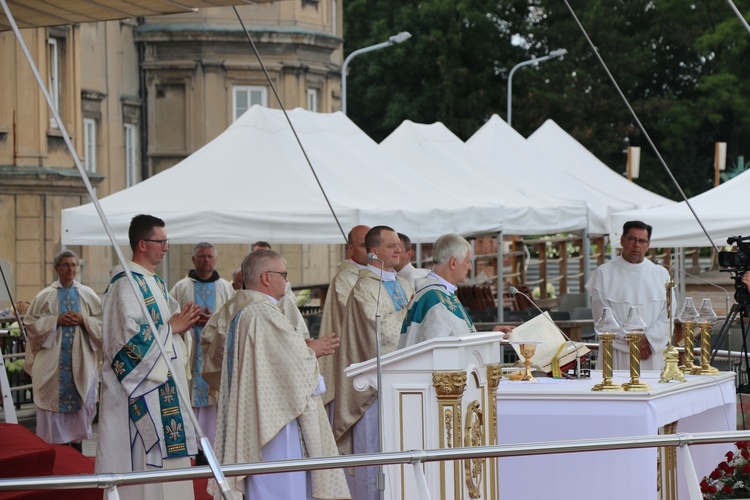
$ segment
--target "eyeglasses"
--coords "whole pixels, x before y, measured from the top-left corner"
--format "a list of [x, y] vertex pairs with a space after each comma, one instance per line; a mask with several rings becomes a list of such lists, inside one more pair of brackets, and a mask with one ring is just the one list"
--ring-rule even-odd
[[270, 273], [277, 274], [281, 275], [286, 281], [288, 274], [288, 272], [267, 271], [264, 273]]
[[646, 239], [641, 239], [631, 236], [627, 236], [625, 239], [633, 244], [637, 243], [641, 245], [646, 245], [650, 242]]
[[162, 249], [165, 249], [169, 244], [169, 240], [167, 239], [160, 240], [154, 239], [143, 239], [142, 241], [152, 242], [159, 243]]

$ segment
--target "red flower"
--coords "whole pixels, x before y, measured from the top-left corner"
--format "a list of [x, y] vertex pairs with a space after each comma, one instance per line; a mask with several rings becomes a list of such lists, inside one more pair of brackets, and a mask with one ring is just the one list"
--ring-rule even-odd
[[726, 484], [722, 489], [722, 492], [726, 494], [731, 494], [733, 493], [733, 489], [730, 485]]
[[729, 474], [733, 473], [734, 471], [733, 467], [726, 462], [723, 462], [719, 464], [719, 469], [724, 472], [724, 473]]
[[717, 468], [713, 471], [711, 473], [709, 477], [712, 479], [716, 480], [720, 479], [723, 475], [721, 470]]
[[718, 491], [716, 487], [712, 485], [709, 485], [709, 493], [714, 494]]
[[727, 462], [731, 461], [733, 459], [734, 455], [735, 454], [731, 451], [727, 452], [725, 456], [726, 456]]
[[710, 486], [705, 479], [703, 480], [702, 480], [700, 484], [701, 492], [704, 493], [708, 493], [709, 491]]
[[742, 450], [747, 450], [749, 447], [750, 449], [750, 444], [749, 442], [741, 441], [736, 443], [737, 447]]
[[743, 464], [741, 468], [741, 472], [745, 474], [750, 474], [750, 464], [746, 464]]
[[741, 456], [746, 460], [750, 460], [750, 451], [749, 451], [745, 449], [741, 450]]

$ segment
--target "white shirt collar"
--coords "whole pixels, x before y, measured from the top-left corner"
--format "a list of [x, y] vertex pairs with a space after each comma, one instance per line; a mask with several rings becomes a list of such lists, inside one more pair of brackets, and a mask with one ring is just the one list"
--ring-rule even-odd
[[[383, 281], [395, 281], [397, 272], [391, 271], [383, 270], [382, 277]], [[377, 275], [380, 276], [381, 269], [370, 264], [366, 267]]]
[[445, 279], [431, 271], [428, 275], [429, 276], [426, 277], [435, 279], [440, 282], [443, 286], [445, 286], [448, 291], [453, 294], [457, 290], [457, 286], [445, 280]]

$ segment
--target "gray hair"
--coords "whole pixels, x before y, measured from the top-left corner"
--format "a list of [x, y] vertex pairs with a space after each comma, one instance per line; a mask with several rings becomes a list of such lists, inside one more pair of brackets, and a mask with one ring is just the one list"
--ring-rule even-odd
[[285, 261], [282, 255], [278, 252], [270, 250], [260, 249], [248, 254], [243, 261], [242, 266], [243, 277], [246, 288], [249, 288], [253, 285], [257, 284], [260, 280], [260, 275], [268, 270], [267, 268], [270, 262], [274, 260], [278, 260]]
[[471, 246], [468, 241], [459, 235], [450, 233], [439, 237], [433, 246], [432, 259], [435, 264], [446, 262], [452, 257], [459, 259], [464, 258], [471, 251]]
[[218, 256], [218, 253], [215, 247], [211, 243], [205, 242], [200, 242], [194, 246], [193, 251], [193, 255], [197, 254], [199, 250], [206, 248], [213, 250], [215, 256]]
[[60, 252], [54, 257], [53, 264], [56, 268], [59, 265], [64, 258], [68, 258], [72, 257], [76, 259], [76, 262], [78, 262], [78, 258], [75, 252], [69, 250], [65, 250]]

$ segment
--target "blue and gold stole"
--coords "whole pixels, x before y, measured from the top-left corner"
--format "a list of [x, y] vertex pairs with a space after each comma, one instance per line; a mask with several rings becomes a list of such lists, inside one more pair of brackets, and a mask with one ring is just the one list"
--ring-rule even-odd
[[[73, 374], [72, 357], [73, 343], [77, 326], [73, 325], [61, 326], [61, 345], [59, 359], [59, 402], [58, 411], [62, 413], [75, 412], [82, 410], [83, 400], [76, 387]], [[80, 301], [78, 290], [72, 286], [58, 289], [58, 306], [61, 315], [71, 311], [80, 313]]]
[[[448, 293], [441, 284], [431, 284], [432, 289], [428, 290], [412, 304], [402, 325], [401, 333], [404, 334], [412, 323], [416, 323], [421, 324], [429, 311], [433, 306], [440, 304], [444, 305], [448, 311], [465, 322], [470, 332], [474, 330], [473, 322], [470, 316], [455, 294]], [[425, 289], [423, 287], [420, 291]]]
[[[201, 341], [202, 326], [195, 325], [193, 329], [195, 333], [195, 343], [194, 347], [195, 351], [194, 363], [192, 369], [193, 378], [192, 383], [193, 388], [192, 401], [192, 405], [196, 407], [201, 407], [208, 406], [209, 402], [209, 386], [202, 377], [201, 373], [203, 360]], [[210, 282], [194, 281], [194, 303], [202, 308], [208, 308], [212, 313], [215, 312], [216, 286], [217, 281]]]
[[383, 281], [383, 285], [392, 301], [394, 305], [396, 311], [399, 311], [408, 305], [409, 299], [406, 295], [404, 290], [398, 280], [392, 281]]
[[[168, 371], [166, 380], [158, 389], [162, 425], [168, 458], [172, 458], [188, 456], [186, 433], [180, 408], [179, 397], [172, 374]], [[140, 363], [156, 338], [147, 324], [141, 325], [139, 333], [132, 337], [113, 359], [111, 366], [120, 382]], [[143, 419], [149, 412], [145, 397], [130, 398], [129, 415], [144, 440], [144, 447], [148, 452], [155, 443], [147, 424]], [[164, 324], [163, 318], [152, 292], [143, 275], [133, 271], [133, 276], [140, 289], [148, 311], [157, 329]], [[159, 276], [153, 275], [167, 303], [168, 297], [166, 284]], [[123, 271], [112, 278], [110, 286], [117, 280], [125, 276]]]

